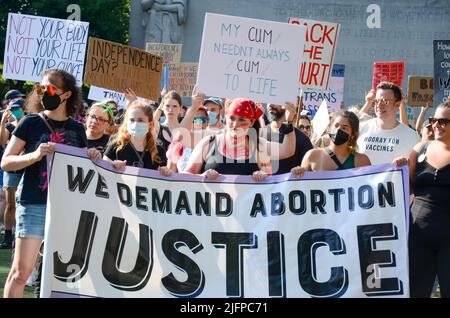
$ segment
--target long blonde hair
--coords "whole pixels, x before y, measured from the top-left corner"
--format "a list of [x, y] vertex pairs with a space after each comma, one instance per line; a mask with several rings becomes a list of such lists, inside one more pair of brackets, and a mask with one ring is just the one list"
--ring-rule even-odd
[[[127, 129], [128, 115], [131, 109], [141, 109], [148, 118], [150, 124], [153, 122], [153, 111], [151, 107], [144, 102], [139, 100], [135, 100], [127, 107], [122, 124], [120, 126], [116, 137], [116, 141], [118, 145], [116, 153], [122, 150], [131, 140], [131, 136]], [[149, 129], [146, 135], [146, 148], [150, 151], [151, 157], [153, 163], [160, 163], [160, 159], [158, 157], [158, 153], [155, 140], [152, 134], [151, 128]]]

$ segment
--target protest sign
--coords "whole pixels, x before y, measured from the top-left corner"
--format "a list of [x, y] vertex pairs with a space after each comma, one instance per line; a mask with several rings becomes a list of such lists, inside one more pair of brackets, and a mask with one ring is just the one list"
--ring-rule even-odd
[[163, 58], [164, 63], [181, 63], [182, 44], [177, 44], [157, 43], [153, 43], [147, 42], [146, 45], [146, 51], [152, 54], [157, 55]]
[[434, 64], [434, 105], [436, 106], [440, 104], [449, 100], [450, 94], [450, 40], [433, 40]]
[[372, 87], [376, 92], [376, 86], [381, 82], [391, 82], [398, 86], [402, 88], [403, 81], [405, 69], [405, 63], [403, 60], [398, 62], [374, 62], [373, 73]]
[[302, 90], [303, 102], [303, 110], [307, 110], [312, 118], [313, 118], [323, 100], [326, 100], [328, 112], [338, 112], [342, 109], [344, 102], [344, 77], [345, 65], [339, 64], [334, 64], [333, 66], [332, 75], [330, 79], [330, 86], [328, 90], [324, 91], [312, 89], [307, 88]]
[[124, 94], [123, 93], [110, 90], [91, 85], [89, 90], [88, 99], [96, 101], [101, 101], [107, 99], [111, 99], [115, 100], [118, 104], [120, 109], [121, 108], [125, 108], [127, 101]]
[[425, 107], [427, 103], [431, 106], [433, 103], [434, 90], [433, 83], [433, 77], [417, 76], [408, 76], [408, 100], [407, 102], [409, 106], [416, 107]]
[[136, 48], [96, 38], [90, 37], [89, 42], [88, 55], [84, 77], [84, 83], [122, 92], [127, 88], [133, 89], [137, 95], [153, 100], [158, 100], [160, 93], [160, 82], [162, 73], [163, 61], [161, 57], [157, 56]]
[[198, 63], [169, 63], [168, 66], [168, 86], [169, 90], [175, 90], [182, 97], [191, 97], [193, 89], [196, 83], [198, 67]]
[[8, 13], [8, 20], [5, 44], [3, 75], [4, 78], [26, 81], [40, 82], [42, 78], [42, 72], [47, 69], [55, 68], [65, 70], [75, 76], [78, 85], [81, 86], [82, 82], [89, 23], [71, 20], [65, 20], [36, 16]]
[[303, 179], [297, 179], [288, 174], [268, 177], [264, 182], [256, 182], [249, 176], [222, 176], [216, 181], [205, 181], [201, 176], [178, 174], [165, 178], [155, 171], [127, 166], [120, 174], [109, 162], [89, 160], [82, 149], [57, 144], [52, 162], [48, 160], [49, 182], [42, 289], [42, 297], [86, 296], [91, 297], [207, 297], [407, 297], [409, 292], [407, 253], [408, 175], [406, 166], [382, 165], [333, 172], [305, 173]]
[[334, 60], [336, 46], [338, 39], [340, 25], [336, 23], [322, 22], [299, 18], [289, 18], [288, 22], [292, 24], [306, 26], [306, 41], [304, 49], [304, 60], [301, 67], [300, 81], [300, 85], [303, 89], [308, 88], [319, 90], [325, 90], [329, 89], [331, 72]]
[[305, 27], [300, 27], [284, 23], [252, 19], [207, 13], [205, 19], [199, 65], [197, 83], [200, 91], [208, 95], [229, 98], [243, 97], [266, 103], [282, 104], [286, 102], [295, 102], [297, 94], [298, 81], [305, 39]]

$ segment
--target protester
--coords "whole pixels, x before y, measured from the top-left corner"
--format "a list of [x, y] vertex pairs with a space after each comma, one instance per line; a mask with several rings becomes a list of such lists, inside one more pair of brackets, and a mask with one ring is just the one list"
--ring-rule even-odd
[[409, 233], [409, 259], [410, 281], [410, 297], [430, 298], [436, 274], [439, 282], [441, 297], [450, 298], [450, 211], [448, 198], [450, 193], [450, 101], [439, 105], [436, 110], [433, 118], [429, 121], [434, 131], [434, 141], [416, 144], [409, 158], [411, 183], [413, 188], [414, 198], [411, 208], [411, 223]]
[[359, 150], [368, 156], [372, 164], [379, 164], [392, 162], [395, 158], [403, 156], [408, 156], [412, 149], [420, 140], [419, 135], [412, 129], [396, 120], [396, 115], [402, 99], [402, 93], [400, 88], [392, 83], [386, 82], [382, 82], [377, 86], [376, 97], [374, 103], [376, 118], [366, 121], [361, 125], [360, 132], [360, 137], [358, 141]]
[[86, 132], [88, 144], [88, 148], [95, 148], [103, 154], [105, 150], [109, 140], [110, 136], [106, 132], [110, 125], [114, 124], [114, 105], [103, 102], [99, 102], [92, 105], [88, 112], [86, 123]]
[[[262, 181], [267, 175], [271, 174], [271, 169], [270, 160], [274, 160], [283, 159], [292, 156], [294, 152], [295, 135], [292, 125], [289, 125], [284, 132], [286, 136], [284, 141], [281, 146], [277, 143], [270, 143], [263, 138], [259, 137], [259, 119], [265, 111], [257, 107], [255, 103], [248, 99], [238, 98], [233, 100], [226, 110], [226, 123], [224, 132], [219, 134], [203, 138], [200, 142], [194, 149], [189, 161], [184, 172], [195, 174], [201, 174], [210, 180], [217, 179], [220, 174], [251, 175], [257, 181]], [[288, 112], [287, 116], [296, 111], [294, 105], [289, 103], [284, 106]]]
[[359, 119], [354, 113], [347, 111], [341, 111], [332, 124], [329, 134], [331, 142], [329, 147], [325, 148], [319, 148], [308, 151], [305, 156], [300, 166], [296, 167], [291, 170], [292, 174], [299, 177], [306, 171], [325, 171], [342, 170], [371, 165], [369, 158], [365, 155], [357, 152], [357, 148], [356, 144], [359, 132]]
[[[25, 168], [23, 179], [23, 186], [17, 207], [16, 226], [16, 240], [13, 264], [5, 285], [4, 297], [23, 297], [24, 286], [33, 269], [44, 234], [45, 215], [47, 200], [47, 188], [48, 184], [47, 167], [45, 156], [52, 153], [54, 149], [53, 143], [71, 144], [71, 146], [86, 148], [87, 144], [86, 136], [83, 126], [70, 117], [76, 114], [81, 104], [80, 88], [76, 86], [76, 78], [65, 71], [53, 69], [44, 71], [42, 82], [35, 86], [28, 105], [31, 110], [38, 111], [44, 109], [43, 113], [30, 115], [21, 121], [14, 131], [1, 163], [2, 168], [6, 171], [17, 171]], [[101, 158], [97, 150], [89, 150], [88, 155], [92, 158]]]
[[[13, 228], [15, 224], [15, 213], [16, 209], [15, 200], [15, 194], [24, 170], [20, 170], [18, 171], [4, 172], [3, 179], [3, 190], [5, 194], [6, 206], [4, 214], [5, 234], [4, 239], [0, 244], [0, 249], [11, 249], [14, 241], [13, 232]], [[23, 117], [25, 109], [25, 100], [20, 98], [16, 99], [12, 99], [4, 113], [1, 120], [0, 135], [0, 143], [2, 147], [10, 140], [13, 131]], [[10, 122], [11, 117], [13, 120]]]
[[[294, 142], [295, 151], [294, 155], [288, 158], [280, 160], [276, 160], [271, 162], [273, 174], [281, 174], [290, 172], [293, 167], [300, 165], [305, 154], [313, 147], [309, 138], [298, 129], [294, 127], [295, 137], [295, 144]], [[273, 141], [281, 144], [285, 137], [284, 131], [287, 129], [285, 122], [292, 124], [294, 118], [287, 118], [285, 109], [283, 109], [281, 105], [268, 104], [267, 109], [269, 118], [271, 121], [270, 125], [261, 129], [261, 136], [265, 138], [268, 141]], [[293, 112], [291, 115], [295, 115]]]
[[161, 147], [157, 145], [156, 141], [152, 134], [152, 129], [154, 124], [152, 108], [143, 101], [135, 100], [129, 104], [125, 113], [123, 122], [119, 129], [118, 133], [109, 145], [104, 154], [103, 159], [112, 162], [116, 169], [122, 169], [125, 165], [148, 169], [159, 170], [164, 174], [167, 161], [165, 154], [165, 150]]
[[299, 116], [298, 125], [298, 129], [309, 138], [311, 138], [312, 132], [311, 120], [310, 119], [308, 115], [301, 115]]
[[222, 122], [222, 120], [224, 112], [223, 105], [221, 99], [215, 97], [211, 97], [207, 99], [206, 99], [203, 104], [206, 109], [207, 108], [209, 121], [208, 122], [207, 130], [208, 130], [215, 133], [221, 132], [219, 131], [222, 130], [224, 126]]

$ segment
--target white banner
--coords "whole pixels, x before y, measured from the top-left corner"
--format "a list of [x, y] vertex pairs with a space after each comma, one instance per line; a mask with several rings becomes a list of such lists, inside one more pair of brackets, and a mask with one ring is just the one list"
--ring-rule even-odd
[[101, 101], [107, 99], [111, 99], [115, 100], [118, 104], [120, 109], [121, 108], [125, 108], [126, 106], [127, 101], [124, 94], [123, 93], [107, 89], [102, 88], [92, 85], [91, 85], [89, 90], [88, 99], [96, 101]]
[[3, 74], [4, 78], [36, 82], [40, 82], [42, 78], [42, 71], [51, 68], [63, 69], [75, 76], [78, 86], [82, 85], [85, 56], [88, 34], [89, 23], [71, 20], [66, 20], [44, 17], [9, 13], [6, 35]]
[[407, 169], [387, 165], [324, 173], [308, 173], [300, 180], [294, 180], [289, 174], [269, 177], [265, 183], [256, 183], [248, 176], [223, 176], [216, 182], [206, 182], [199, 176], [177, 174], [164, 179], [155, 171], [130, 167], [119, 173], [103, 160], [95, 163], [85, 157], [82, 150], [58, 144], [53, 160], [49, 162], [50, 176], [42, 286], [42, 297], [91, 296], [114, 297], [407, 297], [409, 289], [407, 257]]
[[306, 28], [284, 23], [207, 13], [205, 18], [199, 64], [197, 83], [200, 91], [208, 95], [213, 96], [232, 98], [241, 97], [248, 98], [261, 102], [282, 104], [288, 101], [295, 102], [301, 65], [303, 58], [302, 54], [305, 42]]

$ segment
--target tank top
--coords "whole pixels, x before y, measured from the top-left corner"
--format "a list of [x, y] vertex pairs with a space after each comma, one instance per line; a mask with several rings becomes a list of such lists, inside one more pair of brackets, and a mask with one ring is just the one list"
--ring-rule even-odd
[[355, 168], [355, 155], [351, 153], [347, 158], [344, 163], [341, 163], [338, 159], [335, 154], [330, 148], [326, 148], [326, 150], [331, 159], [333, 160], [338, 167], [336, 170], [344, 170], [348, 169]]
[[232, 174], [235, 175], [252, 175], [253, 172], [260, 170], [254, 155], [254, 151], [250, 151], [250, 157], [244, 160], [237, 160], [229, 158], [223, 155], [219, 150], [219, 145], [216, 136], [211, 136], [210, 138], [209, 147], [203, 168], [201, 171], [202, 173], [207, 170], [212, 169], [216, 170], [218, 173], [226, 175]]

